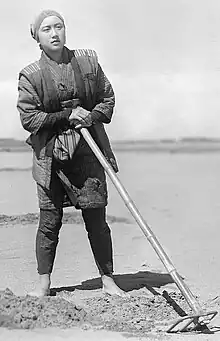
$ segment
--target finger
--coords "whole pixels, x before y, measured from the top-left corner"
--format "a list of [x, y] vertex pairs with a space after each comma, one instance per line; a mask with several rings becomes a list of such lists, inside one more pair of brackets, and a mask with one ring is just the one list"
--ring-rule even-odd
[[87, 116], [85, 120], [85, 121], [90, 124], [91, 122], [92, 124], [92, 118], [90, 114], [88, 115]]
[[77, 128], [81, 127], [80, 128], [84, 126], [85, 125], [85, 121], [82, 119], [74, 119], [73, 121], [75, 125], [75, 128], [79, 129]]
[[81, 124], [77, 124], [75, 127], [75, 129], [81, 129], [82, 127], [82, 125]]
[[77, 123], [75, 126], [76, 129], [81, 129], [79, 128], [87, 127], [91, 126], [91, 124], [84, 121], [83, 122]]
[[83, 112], [80, 112], [76, 115], [79, 117], [84, 120], [86, 119], [87, 115], [87, 114]]
[[69, 117], [69, 120], [73, 120], [81, 122], [82, 120], [83, 122], [83, 118], [79, 117], [78, 115], [76, 116], [75, 114], [71, 114]]

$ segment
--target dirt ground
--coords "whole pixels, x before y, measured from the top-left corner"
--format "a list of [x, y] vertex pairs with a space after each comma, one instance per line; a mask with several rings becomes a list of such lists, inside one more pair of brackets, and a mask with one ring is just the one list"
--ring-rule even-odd
[[[72, 214], [66, 213], [64, 219], [65, 224], [61, 232], [60, 240], [52, 282], [51, 297], [39, 299], [26, 296], [27, 292], [33, 288], [37, 278], [35, 270], [36, 265], [33, 245], [35, 237], [37, 221], [37, 214], [11, 217], [1, 216], [0, 221], [1, 238], [0, 243], [0, 284], [0, 340], [9, 340], [13, 341], [22, 340], [91, 340], [118, 341], [127, 339], [136, 340], [206, 340], [219, 340], [220, 320], [218, 315], [210, 325], [210, 335], [206, 332], [177, 334], [166, 334], [168, 327], [178, 318], [186, 313], [190, 313], [189, 307], [169, 276], [142, 233], [129, 218], [124, 218], [108, 216], [108, 220], [112, 228], [116, 274], [115, 279], [119, 286], [130, 294], [129, 298], [110, 297], [102, 292], [100, 280], [91, 253], [79, 213]], [[195, 280], [193, 276], [193, 262], [190, 270], [188, 262], [188, 269], [186, 282], [197, 296], [199, 302], [204, 310], [217, 310], [220, 314], [220, 299], [217, 294], [218, 285], [207, 286], [214, 280], [208, 279], [206, 284], [200, 285], [200, 279]], [[184, 270], [184, 258], [180, 263], [178, 255], [184, 251], [180, 250], [173, 255], [178, 260], [181, 271]], [[77, 235], [77, 243], [73, 242]]]

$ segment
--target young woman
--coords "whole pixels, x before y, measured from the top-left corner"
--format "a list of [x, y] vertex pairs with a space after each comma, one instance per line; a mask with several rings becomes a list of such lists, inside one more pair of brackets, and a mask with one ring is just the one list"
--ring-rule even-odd
[[104, 292], [124, 296], [125, 292], [120, 289], [114, 281], [113, 276], [112, 241], [109, 227], [106, 221], [107, 189], [104, 170], [92, 152], [80, 133], [80, 128], [87, 127], [95, 140], [113, 167], [117, 172], [117, 165], [102, 123], [110, 123], [115, 102], [113, 89], [97, 60], [97, 56], [94, 50], [70, 50], [65, 46], [66, 38], [66, 30], [63, 17], [58, 13], [52, 10], [47, 10], [40, 13], [31, 26], [32, 37], [37, 41], [42, 52], [40, 59], [24, 68], [19, 75], [19, 94], [17, 106], [20, 113], [21, 121], [24, 128], [32, 134], [27, 141], [33, 148], [33, 176], [37, 184], [40, 213], [39, 225], [36, 237], [36, 255], [40, 280], [39, 285], [31, 295], [44, 296], [50, 294], [51, 277], [58, 241], [59, 231], [62, 224], [63, 208], [72, 205], [81, 210], [89, 240], [102, 281]]

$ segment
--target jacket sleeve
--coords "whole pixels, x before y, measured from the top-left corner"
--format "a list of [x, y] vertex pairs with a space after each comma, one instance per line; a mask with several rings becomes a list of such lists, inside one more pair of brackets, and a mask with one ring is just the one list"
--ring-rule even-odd
[[106, 123], [110, 123], [113, 114], [113, 110], [115, 105], [115, 97], [113, 89], [108, 79], [104, 73], [100, 65], [98, 65], [97, 78], [97, 89], [96, 100], [96, 104], [91, 113], [91, 114], [93, 121], [96, 121]]
[[47, 113], [43, 111], [43, 106], [37, 93], [30, 82], [25, 76], [21, 75], [19, 81], [18, 86], [18, 90], [19, 94], [18, 96], [17, 107], [20, 114], [21, 123], [25, 130], [29, 131], [31, 133], [35, 134], [42, 129], [45, 129], [57, 131], [59, 129], [66, 129], [69, 125], [69, 121], [68, 119], [71, 113], [72, 109], [68, 108], [62, 111], [57, 112], [53, 113]]

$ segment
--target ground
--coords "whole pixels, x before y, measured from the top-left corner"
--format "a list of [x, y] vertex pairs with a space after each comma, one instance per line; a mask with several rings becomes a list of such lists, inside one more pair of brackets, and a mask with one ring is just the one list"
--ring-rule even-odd
[[[118, 285], [130, 294], [130, 298], [110, 297], [102, 292], [100, 279], [98, 275], [79, 214], [65, 215], [54, 272], [52, 279], [52, 296], [48, 298], [38, 299], [26, 296], [27, 292], [32, 289], [37, 278], [35, 268], [35, 258], [33, 245], [36, 231], [37, 215], [28, 215], [13, 217], [2, 216], [0, 220], [1, 239], [0, 243], [1, 255], [0, 265], [1, 281], [0, 304], [0, 340], [62, 340], [75, 339], [81, 341], [89, 339], [93, 340], [118, 341], [128, 338], [134, 340], [196, 340], [219, 340], [220, 319], [218, 315], [210, 325], [211, 334], [200, 333], [175, 335], [167, 334], [167, 329], [183, 312], [191, 313], [188, 305], [144, 236], [131, 219], [109, 216], [108, 220], [112, 228], [116, 272], [115, 279]], [[206, 311], [216, 310], [220, 312], [220, 300], [218, 296], [216, 283], [209, 288], [210, 279], [200, 285], [201, 271], [196, 281], [194, 275], [194, 262], [188, 264], [187, 279], [183, 273], [184, 280], [193, 292], [202, 308]], [[175, 253], [181, 272], [184, 268], [184, 257], [178, 257], [183, 251], [182, 245]], [[207, 274], [213, 269], [204, 269]], [[206, 244], [205, 256], [209, 248]], [[204, 258], [200, 254], [201, 262]], [[169, 237], [175, 239], [175, 235]], [[188, 259], [186, 254], [185, 261]]]

